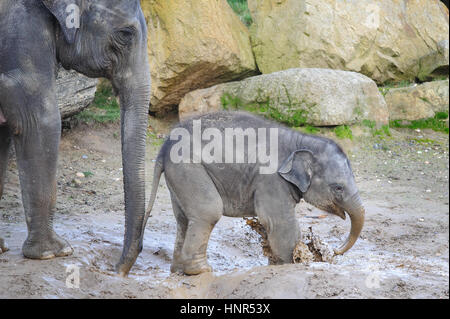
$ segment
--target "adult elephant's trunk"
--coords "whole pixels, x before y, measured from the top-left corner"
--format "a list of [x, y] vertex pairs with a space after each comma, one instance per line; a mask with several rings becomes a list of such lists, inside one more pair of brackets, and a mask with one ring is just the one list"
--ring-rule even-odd
[[364, 224], [365, 212], [362, 202], [358, 193], [354, 194], [345, 208], [345, 209], [351, 220], [351, 228], [350, 233], [347, 239], [342, 246], [334, 250], [336, 255], [342, 255], [352, 247], [357, 240], [360, 234]]
[[[122, 276], [126, 276], [135, 262], [142, 249], [141, 237], [143, 229], [143, 221], [145, 213], [145, 159], [146, 137], [148, 122], [148, 112], [150, 93], [150, 81], [148, 72], [142, 71], [140, 72], [133, 72], [133, 79], [125, 82], [119, 92], [121, 104], [121, 123], [122, 155], [125, 201], [125, 226], [124, 245], [122, 255], [117, 267], [118, 273]], [[141, 68], [145, 70], [146, 63]]]

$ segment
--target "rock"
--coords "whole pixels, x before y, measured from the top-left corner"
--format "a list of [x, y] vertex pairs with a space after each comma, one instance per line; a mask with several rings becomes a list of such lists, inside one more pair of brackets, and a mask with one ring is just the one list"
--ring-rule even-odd
[[80, 172], [78, 172], [77, 174], [76, 172], [76, 177], [79, 178], [85, 178], [86, 177], [84, 173]]
[[247, 109], [252, 106], [257, 111], [268, 107], [280, 113], [282, 117], [287, 118], [296, 116], [306, 124], [318, 126], [331, 126], [356, 123], [364, 119], [372, 120], [380, 124], [387, 124], [389, 119], [387, 106], [374, 81], [359, 73], [326, 69], [291, 69], [283, 71], [252, 77], [239, 82], [226, 83], [209, 88], [195, 91], [187, 94], [181, 102], [179, 108], [180, 120], [197, 114], [220, 110], [226, 98], [237, 101], [238, 108]]
[[80, 112], [88, 106], [94, 100], [98, 79], [92, 79], [85, 76], [74, 71], [67, 71], [61, 67], [58, 71], [58, 75], [56, 81], [56, 90], [57, 102], [63, 119], [74, 115]]
[[[448, 9], [439, 0], [376, 0], [354, 1], [330, 0], [249, 0], [249, 6], [254, 22], [250, 29], [253, 47], [258, 67], [263, 74], [293, 68], [318, 67], [353, 71], [365, 74], [380, 84], [387, 81], [414, 80], [417, 76], [426, 77], [435, 70], [448, 65], [448, 57], [445, 63], [438, 53], [449, 39], [449, 22]], [[421, 68], [420, 60], [428, 62]]]
[[77, 179], [74, 179], [72, 182], [74, 186], [78, 188], [82, 186], [82, 184], [81, 180]]
[[[446, 61], [448, 67], [449, 61], [449, 39], [441, 41], [438, 44], [438, 49], [439, 51]], [[448, 76], [448, 73], [447, 74]]]
[[391, 120], [415, 120], [433, 117], [437, 111], [449, 111], [449, 80], [443, 80], [423, 83], [423, 84], [400, 88], [389, 89], [385, 96], [385, 99], [388, 107]]
[[184, 95], [193, 90], [207, 87], [224, 82], [241, 79], [256, 73], [256, 67], [250, 41], [249, 31], [232, 10], [226, 0], [206, 0], [202, 1], [180, 0], [141, 0], [143, 9], [148, 21], [149, 37], [149, 51], [152, 80], [152, 93], [150, 110], [158, 115], [163, 115], [177, 106]]
[[418, 78], [422, 81], [430, 80], [434, 78], [444, 76], [444, 75], [448, 76], [449, 72], [449, 39], [438, 42], [438, 50], [431, 53], [423, 57], [419, 60], [420, 70], [418, 76]]

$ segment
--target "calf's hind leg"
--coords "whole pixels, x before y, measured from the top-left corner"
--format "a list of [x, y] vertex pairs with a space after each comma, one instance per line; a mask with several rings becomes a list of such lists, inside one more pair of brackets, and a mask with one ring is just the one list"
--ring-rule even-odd
[[180, 272], [184, 271], [183, 263], [181, 257], [183, 245], [184, 245], [188, 222], [182, 210], [179, 206], [176, 201], [172, 199], [172, 204], [174, 213], [177, 223], [177, 233], [176, 240], [174, 248], [173, 258], [171, 268], [171, 273]]
[[[179, 255], [177, 259], [178, 267], [182, 267], [185, 274], [190, 275], [195, 275], [212, 270], [207, 261], [207, 246], [211, 232], [215, 225], [222, 215], [223, 211], [223, 202], [214, 184], [209, 176], [202, 166], [197, 166], [191, 165], [187, 166], [172, 164], [176, 167], [166, 167], [166, 180], [168, 185], [171, 190], [172, 197], [176, 204], [174, 210], [181, 209], [187, 222], [187, 225], [184, 238], [184, 242], [182, 242], [185, 221], [182, 221], [181, 226], [174, 253]], [[182, 244], [181, 255], [178, 251]]]

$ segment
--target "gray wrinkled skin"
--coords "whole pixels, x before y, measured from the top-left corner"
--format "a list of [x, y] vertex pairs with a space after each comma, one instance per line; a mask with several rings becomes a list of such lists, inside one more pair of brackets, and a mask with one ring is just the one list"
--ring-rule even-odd
[[[24, 207], [28, 229], [28, 236], [23, 246], [23, 253], [27, 258], [44, 259], [73, 254], [71, 246], [53, 231], [52, 218], [56, 197], [56, 179], [57, 155], [61, 131], [60, 116], [55, 97], [55, 74], [59, 62], [67, 69], [73, 69], [90, 77], [104, 77], [110, 79], [121, 101], [121, 113], [126, 223], [124, 250], [117, 269], [122, 275], [126, 275], [140, 252], [140, 238], [145, 210], [144, 165], [147, 119], [150, 91], [150, 79], [147, 52], [147, 32], [146, 23], [138, 0], [0, 0], [0, 199], [1, 197], [9, 147], [13, 144], [16, 152]], [[67, 7], [74, 4], [80, 8], [80, 28], [68, 28], [66, 22], [68, 16]], [[1, 239], [2, 246], [6, 247]]]
[[211, 231], [222, 215], [234, 217], [257, 216], [267, 231], [269, 243], [278, 263], [291, 263], [294, 249], [300, 238], [300, 232], [294, 213], [296, 204], [303, 198], [308, 202], [325, 211], [345, 218], [346, 211], [352, 219], [352, 230], [347, 243], [335, 253], [342, 254], [353, 245], [363, 226], [364, 212], [349, 161], [339, 146], [329, 139], [306, 135], [252, 115], [240, 112], [219, 112], [193, 118], [182, 123], [177, 127], [186, 128], [192, 136], [193, 120], [202, 119], [202, 131], [209, 127], [217, 128], [222, 132], [227, 128], [279, 128], [278, 143], [278, 171], [269, 175], [260, 174], [261, 162], [237, 164], [174, 163], [170, 157], [170, 151], [178, 141], [168, 138], [162, 147], [156, 162], [152, 193], [146, 217], [146, 221], [153, 206], [160, 177], [163, 172], [170, 192], [178, 229], [171, 271], [180, 271], [190, 275], [211, 271], [211, 267], [207, 264], [206, 251]]

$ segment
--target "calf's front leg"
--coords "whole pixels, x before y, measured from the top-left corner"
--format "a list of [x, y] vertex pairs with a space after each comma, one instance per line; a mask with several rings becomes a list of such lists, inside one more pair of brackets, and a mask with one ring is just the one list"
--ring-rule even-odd
[[288, 195], [288, 191], [283, 189], [283, 187], [278, 188], [272, 183], [261, 183], [255, 193], [255, 211], [261, 223], [264, 227], [267, 233], [268, 240], [273, 256], [268, 260], [272, 260], [276, 264], [284, 264], [293, 262], [293, 252], [296, 245], [301, 239], [299, 226], [295, 216], [295, 207], [296, 203], [293, 198]]

